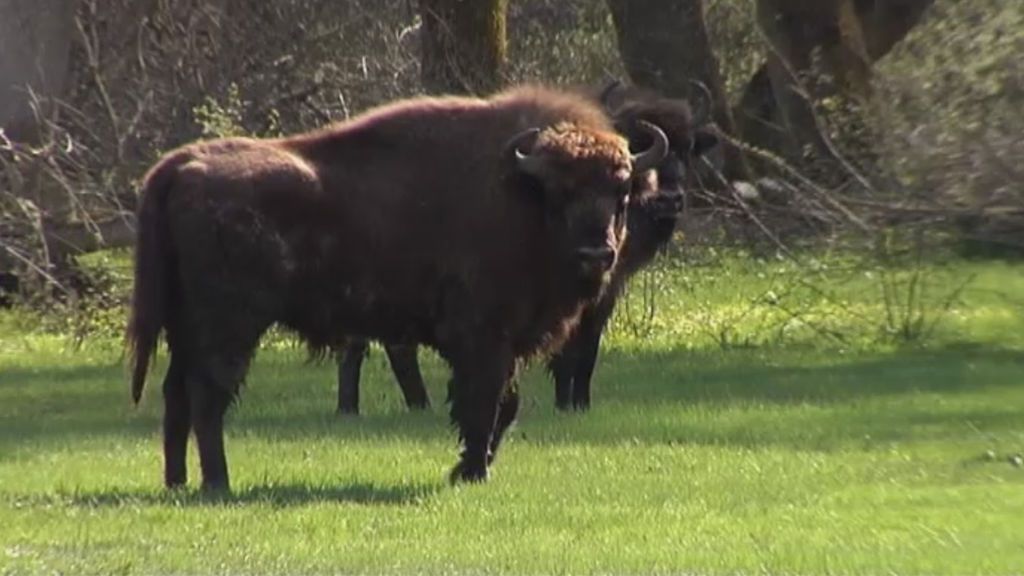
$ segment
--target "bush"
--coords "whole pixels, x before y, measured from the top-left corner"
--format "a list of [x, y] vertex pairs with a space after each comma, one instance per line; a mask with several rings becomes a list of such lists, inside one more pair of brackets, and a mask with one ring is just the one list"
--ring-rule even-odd
[[1024, 17], [1024, 4], [999, 0], [964, 2], [938, 0], [926, 21], [880, 65], [882, 95], [878, 112], [887, 164], [905, 188], [907, 196], [933, 210], [931, 221], [942, 220], [960, 235], [963, 245], [1003, 246], [1024, 255], [1024, 173], [1019, 169], [1024, 159], [1024, 117], [1020, 113], [1024, 101]]

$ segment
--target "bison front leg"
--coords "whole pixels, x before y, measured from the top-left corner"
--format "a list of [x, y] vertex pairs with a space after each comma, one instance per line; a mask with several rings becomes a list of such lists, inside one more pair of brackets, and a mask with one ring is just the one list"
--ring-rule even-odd
[[421, 410], [429, 408], [430, 404], [425, 385], [419, 368], [416, 345], [384, 345], [393, 372], [401, 389], [408, 408]]
[[192, 421], [197, 443], [202, 474], [202, 490], [208, 492], [226, 492], [230, 490], [228, 470], [224, 445], [224, 420], [225, 414], [233, 399], [234, 392], [209, 377], [198, 377], [190, 380], [190, 398]]
[[577, 359], [573, 381], [572, 400], [572, 405], [575, 410], [584, 411], [589, 409], [591, 401], [591, 382], [599, 351], [602, 332], [598, 330], [580, 335], [580, 352]]
[[615, 302], [614, 298], [606, 296], [595, 307], [585, 313], [578, 328], [577, 334], [574, 338], [576, 359], [573, 369], [573, 381], [572, 400], [573, 408], [580, 411], [585, 411], [589, 409], [591, 401], [591, 383], [593, 374], [600, 351], [600, 344], [603, 332], [614, 308]]
[[338, 367], [338, 384], [337, 413], [359, 415], [359, 390], [361, 374], [361, 367], [368, 350], [368, 340], [360, 338], [351, 338], [342, 349], [341, 356]]
[[510, 351], [504, 346], [483, 347], [475, 346], [472, 353], [462, 354], [452, 363], [453, 373], [451, 416], [454, 424], [458, 427], [463, 449], [460, 460], [450, 474], [450, 482], [481, 482], [487, 479], [493, 439], [495, 435], [500, 400], [513, 372], [514, 360]]

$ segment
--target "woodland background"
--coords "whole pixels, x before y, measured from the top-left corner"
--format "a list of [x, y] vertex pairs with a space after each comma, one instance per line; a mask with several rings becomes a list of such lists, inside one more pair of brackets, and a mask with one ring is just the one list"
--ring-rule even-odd
[[684, 226], [689, 244], [735, 244], [792, 257], [805, 246], [842, 247], [885, 258], [938, 245], [972, 255], [1018, 255], [1024, 246], [1024, 141], [1024, 60], [1024, 4], [1008, 0], [608, 0], [420, 0], [279, 0], [5, 0], [0, 7], [0, 285], [25, 299], [73, 296], [97, 282], [83, 273], [80, 256], [99, 250], [131, 246], [138, 179], [161, 153], [196, 138], [241, 134], [268, 136], [305, 130], [348, 117], [376, 104], [420, 93], [464, 92], [485, 94], [505, 85], [529, 81], [593, 88], [617, 77], [674, 96], [700, 100], [695, 81], [705, 85], [713, 98], [713, 119], [727, 142], [716, 164], [703, 172], [703, 210], [691, 211]]

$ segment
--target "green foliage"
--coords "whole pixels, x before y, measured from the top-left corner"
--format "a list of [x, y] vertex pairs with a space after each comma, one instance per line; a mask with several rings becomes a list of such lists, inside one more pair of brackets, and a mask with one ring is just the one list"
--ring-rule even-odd
[[732, 103], [738, 102], [749, 80], [766, 59], [767, 54], [761, 34], [757, 29], [754, 0], [713, 0], [706, 3], [705, 23], [708, 30], [709, 39], [718, 62], [725, 89]]
[[[988, 301], [970, 297], [988, 291], [999, 296], [1001, 306], [1024, 302], [1024, 272], [1009, 266], [1000, 282], [979, 285], [978, 274], [992, 266], [951, 259], [934, 250], [928, 253], [892, 233], [870, 253], [833, 254], [818, 252], [804, 255], [802, 261], [757, 258], [743, 251], [714, 249], [661, 257], [632, 280], [616, 309], [605, 341], [609, 346], [664, 347], [690, 349], [776, 348], [790, 345], [839, 350], [868, 350], [880, 345], [936, 345], [957, 331], [961, 318], [975, 318], [977, 311], [989, 310]], [[32, 324], [34, 333], [58, 336], [74, 350], [85, 346], [114, 349], [120, 346], [132, 284], [130, 254], [126, 251], [98, 252], [81, 260], [83, 293], [79, 297], [51, 303], [11, 316]], [[291, 351], [302, 349], [293, 333], [274, 327], [261, 342], [262, 350]]]
[[957, 215], [949, 222], [961, 238], [977, 253], [998, 253], [985, 245], [1024, 253], [1024, 193], [1019, 165], [1024, 156], [1024, 117], [1019, 113], [1024, 102], [1024, 63], [1019, 56], [1024, 52], [1024, 3], [999, 0], [971, 1], [937, 0], [927, 19], [880, 65], [880, 98], [872, 111], [887, 165], [905, 188], [905, 195], [918, 202], [941, 206]]
[[194, 108], [193, 113], [197, 123], [201, 126], [203, 137], [210, 138], [241, 136], [248, 135], [242, 124], [245, 103], [241, 99], [237, 84], [233, 83], [229, 85], [223, 104], [209, 96], [205, 97], [203, 103]]
[[37, 336], [58, 336], [72, 351], [87, 346], [112, 351], [120, 346], [123, 336], [132, 283], [131, 253], [125, 250], [113, 250], [94, 253], [77, 258], [74, 276], [64, 280], [68, 292], [62, 292], [57, 296], [42, 295], [32, 296], [13, 311], [3, 315], [3, 323], [9, 323], [20, 332]]
[[280, 113], [275, 109], [270, 109], [262, 123], [263, 127], [258, 133], [251, 133], [245, 126], [244, 120], [247, 111], [250, 107], [249, 103], [242, 101], [237, 84], [231, 83], [228, 88], [222, 103], [208, 95], [202, 103], [194, 108], [193, 113], [196, 122], [201, 128], [203, 138], [215, 138], [249, 136], [268, 137], [281, 136]]
[[1019, 104], [1024, 98], [1020, 55], [1024, 50], [1024, 4], [1002, 0], [984, 0], [968, 2], [937, 0], [929, 17], [883, 64], [883, 71], [912, 91], [912, 96], [920, 99], [920, 121], [957, 120], [957, 126], [949, 125], [946, 129], [973, 132], [986, 126], [996, 126], [1004, 120], [1019, 121]]
[[509, 29], [509, 44], [510, 78], [512, 82], [541, 82], [565, 85], [594, 86], [612, 77], [626, 78], [616, 44], [614, 26], [603, 2], [576, 0], [555, 3], [545, 0], [531, 0], [510, 5]]
[[944, 257], [938, 250], [926, 254], [891, 237], [889, 244], [878, 247], [875, 254], [808, 254], [801, 263], [786, 259], [765, 260], [740, 252], [713, 249], [684, 258], [662, 258], [635, 278], [618, 305], [607, 340], [611, 346], [664, 346], [691, 349], [801, 346], [848, 351], [895, 345], [934, 345], [961, 329], [959, 319], [987, 309], [976, 296], [992, 291], [1011, 301], [1024, 301], [1011, 287], [1024, 280], [1024, 270], [1010, 268], [1006, 275], [1007, 288], [977, 285], [979, 272], [988, 268]]

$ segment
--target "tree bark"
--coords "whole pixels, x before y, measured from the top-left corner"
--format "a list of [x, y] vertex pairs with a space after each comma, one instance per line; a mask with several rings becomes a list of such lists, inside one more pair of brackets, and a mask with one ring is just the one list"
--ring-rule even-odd
[[927, 10], [934, 4], [934, 0], [887, 0], [875, 2], [872, 11], [862, 16], [866, 36], [868, 52], [873, 62], [879, 60], [889, 53], [897, 43], [901, 41], [921, 20]]
[[4, 0], [0, 5], [0, 126], [12, 141], [34, 142], [38, 135], [30, 91], [44, 101], [48, 98], [62, 95], [67, 80], [70, 49], [74, 32], [75, 0]]
[[[737, 127], [744, 140], [755, 145], [780, 152], [788, 145], [818, 144], [818, 136], [809, 113], [808, 103], [796, 94], [793, 73], [807, 69], [811, 50], [820, 45], [829, 47], [830, 57], [825, 60], [834, 69], [830, 71], [847, 90], [863, 94], [870, 92], [870, 67], [885, 55], [915, 27], [934, 0], [878, 0], [869, 3], [853, 2], [846, 0], [816, 0], [817, 4], [809, 4], [807, 0], [758, 0], [759, 20], [777, 53], [758, 69], [748, 82], [741, 99], [734, 111]], [[797, 142], [788, 141], [783, 129], [796, 122]], [[857, 10], [852, 19], [848, 12], [852, 5]], [[788, 59], [786, 63], [779, 61], [779, 56]]]
[[507, 54], [506, 33], [507, 0], [420, 0], [420, 10], [423, 27], [421, 50], [422, 79], [424, 87], [429, 93], [451, 93], [484, 94], [495, 91], [502, 85]]
[[[694, 100], [697, 94], [691, 81], [698, 81], [704, 84], [711, 93], [713, 109], [711, 115], [721, 130], [728, 134], [735, 135], [735, 124], [725, 94], [717, 59], [712, 51], [704, 20], [705, 8], [703, 0], [607, 0], [616, 30], [619, 49], [626, 69], [634, 84], [656, 90], [667, 96]], [[731, 179], [746, 179], [750, 177], [742, 151], [728, 144], [725, 149], [726, 154], [725, 173]]]

